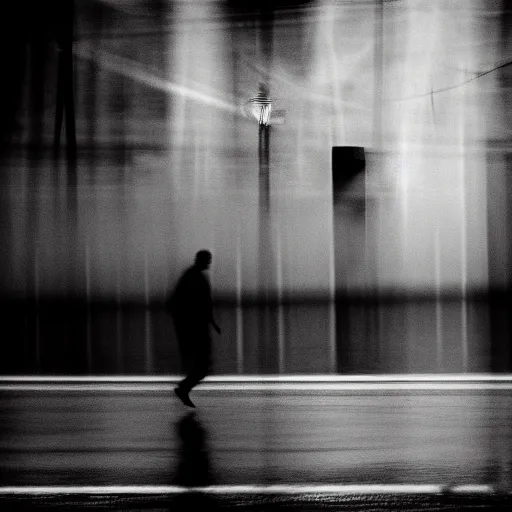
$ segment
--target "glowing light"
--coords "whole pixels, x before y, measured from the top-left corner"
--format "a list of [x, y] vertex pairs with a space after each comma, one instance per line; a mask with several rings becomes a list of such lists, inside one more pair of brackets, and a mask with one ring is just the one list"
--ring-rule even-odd
[[252, 105], [251, 112], [253, 116], [257, 119], [260, 125], [269, 126], [272, 107], [272, 100], [268, 96], [268, 91], [265, 85], [260, 84], [259, 92], [255, 97], [250, 99], [249, 101]]

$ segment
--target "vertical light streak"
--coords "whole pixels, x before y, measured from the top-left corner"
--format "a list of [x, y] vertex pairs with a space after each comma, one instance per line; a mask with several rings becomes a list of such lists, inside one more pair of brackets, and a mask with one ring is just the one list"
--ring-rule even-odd
[[86, 298], [87, 306], [89, 306], [91, 299], [91, 276], [90, 249], [89, 244], [87, 241], [85, 244], [85, 269], [86, 291]]
[[462, 301], [461, 310], [461, 321], [462, 343], [462, 349], [463, 351], [462, 356], [463, 368], [464, 372], [467, 372], [469, 368], [468, 365], [469, 356], [468, 335], [468, 311], [467, 298], [463, 297]]
[[116, 310], [116, 363], [118, 372], [121, 373], [123, 372], [124, 364], [123, 338], [122, 313], [120, 305], [119, 304]]
[[39, 312], [40, 302], [40, 291], [39, 274], [40, 270], [39, 263], [39, 250], [37, 244], [34, 251], [34, 287], [36, 310], [35, 326], [36, 330], [35, 337], [35, 352], [36, 366], [38, 373], [41, 368], [41, 350], [40, 343], [41, 345], [40, 332], [40, 316]]
[[[406, 105], [397, 113], [400, 117], [399, 140], [399, 155], [400, 160], [399, 164], [398, 181], [401, 206], [400, 210], [402, 227], [401, 234], [401, 240], [400, 267], [401, 275], [398, 279], [404, 279], [406, 272], [406, 265], [407, 257], [409, 220], [408, 215], [409, 193], [409, 174], [411, 170], [410, 140], [411, 134], [413, 113], [407, 110], [410, 106]], [[413, 31], [408, 33], [407, 50], [412, 52], [416, 49], [417, 42], [415, 41], [416, 33]], [[413, 65], [408, 55], [405, 62], [406, 71], [408, 72]], [[413, 24], [413, 17], [409, 11], [407, 21], [409, 25]]]
[[335, 264], [335, 244], [334, 221], [334, 217], [335, 213], [334, 208], [334, 193], [332, 185], [329, 201], [329, 214], [328, 218], [330, 239], [329, 244], [329, 284], [329, 369], [332, 373], [336, 373], [337, 369], [336, 329], [336, 287]]
[[[384, 38], [383, 28], [384, 18], [384, 7], [383, 0], [378, 0], [375, 6], [374, 13], [374, 52], [373, 117], [372, 136], [374, 149], [380, 152], [382, 148], [382, 126], [383, 90], [384, 68], [383, 70], [384, 54], [383, 44]], [[378, 289], [378, 258], [375, 252], [376, 244], [371, 242], [376, 238], [378, 241], [380, 218], [376, 218], [374, 233], [370, 233], [370, 223], [373, 215], [375, 219], [375, 208], [370, 209], [369, 196], [369, 189], [368, 162], [365, 169], [364, 193], [365, 195], [365, 212], [364, 210], [365, 221], [365, 289], [370, 292], [372, 286]], [[377, 202], [376, 208], [380, 209], [380, 204]]]
[[[419, 185], [429, 173], [429, 164], [421, 151], [424, 147], [430, 145], [430, 131], [429, 104], [423, 101], [406, 102], [398, 106], [399, 124], [399, 151], [401, 160], [398, 180], [401, 208], [402, 239], [401, 244], [401, 277], [397, 276], [403, 286], [408, 287], [420, 284], [426, 276], [418, 276], [412, 263], [418, 242], [414, 235], [415, 224], [421, 217], [416, 213], [426, 214], [424, 200], [425, 192]], [[403, 85], [403, 94], [409, 95], [413, 92], [427, 90], [431, 84], [431, 77], [434, 70], [433, 58], [438, 36], [438, 23], [436, 17], [436, 6], [427, 5], [418, 7], [418, 2], [411, 1], [406, 4], [407, 14], [407, 38], [403, 66], [403, 72], [406, 80]], [[421, 282], [412, 282], [417, 279]]]
[[373, 133], [373, 145], [375, 149], [380, 150], [382, 146], [382, 108], [384, 69], [384, 5], [383, 0], [377, 0], [374, 13], [375, 18], [374, 23], [375, 28], [374, 35], [374, 98]]
[[20, 172], [21, 173], [20, 180], [21, 184], [20, 191], [21, 198], [18, 205], [16, 201], [12, 203], [13, 213], [13, 221], [18, 220], [18, 226], [14, 222], [12, 231], [13, 241], [12, 247], [13, 263], [13, 269], [15, 269], [15, 278], [19, 279], [23, 284], [23, 292], [24, 296], [28, 296], [30, 292], [29, 289], [29, 272], [25, 271], [27, 263], [24, 256], [27, 253], [26, 246], [23, 241], [29, 239], [28, 233], [29, 225], [29, 213], [27, 181], [27, 170], [26, 165], [20, 165]]
[[335, 300], [330, 300], [329, 303], [329, 371], [332, 373], [336, 373], [337, 369], [337, 360], [336, 337], [336, 305]]
[[283, 279], [282, 270], [283, 263], [281, 239], [281, 225], [276, 221], [276, 260], [277, 270], [276, 274], [277, 294], [277, 312], [278, 316], [277, 320], [278, 354], [278, 367], [280, 375], [285, 369], [285, 328], [284, 323], [283, 298]]
[[373, 279], [373, 261], [370, 260], [373, 255], [373, 246], [372, 241], [373, 237], [371, 232], [371, 216], [374, 208], [370, 209], [368, 184], [369, 182], [367, 162], [364, 170], [364, 194], [365, 198], [364, 209], [364, 235], [365, 239], [364, 246], [364, 285], [366, 292], [370, 292], [371, 287], [375, 280]]
[[146, 240], [144, 250], [144, 294], [145, 304], [146, 308], [149, 307], [150, 295], [149, 272], [148, 253], [147, 242]]
[[152, 339], [151, 320], [151, 316], [150, 311], [147, 307], [145, 310], [145, 319], [144, 323], [145, 327], [145, 365], [147, 374], [151, 374], [153, 367]]
[[[435, 224], [434, 237], [434, 256], [436, 303], [436, 345], [437, 367], [439, 371], [442, 371], [443, 365], [444, 341], [443, 330], [443, 314], [442, 291], [441, 235], [441, 221], [437, 213], [434, 220]], [[434, 58], [440, 50], [438, 45], [440, 36], [438, 33], [441, 25], [441, 11], [437, 1], [432, 7], [432, 15], [431, 32], [434, 34], [429, 59], [430, 72], [429, 77], [431, 90], [434, 86], [434, 75], [436, 72], [434, 65]], [[433, 105], [431, 96], [431, 109]]]
[[91, 313], [90, 309], [91, 305], [91, 279], [90, 256], [89, 242], [86, 242], [85, 247], [85, 268], [86, 290], [86, 353], [87, 371], [90, 372], [92, 368], [92, 338]]
[[465, 119], [464, 110], [466, 95], [462, 90], [463, 97], [461, 103], [462, 106], [459, 121], [459, 148], [461, 155], [459, 167], [460, 199], [460, 210], [461, 226], [460, 230], [461, 268], [461, 331], [462, 353], [462, 359], [463, 371], [467, 372], [468, 366], [468, 344], [467, 321], [467, 226], [466, 189], [465, 191], [466, 183], [465, 177], [466, 167], [466, 160]]
[[244, 370], [244, 349], [243, 326], [242, 294], [242, 245], [240, 228], [241, 230], [240, 221], [237, 225], [236, 254], [236, 300], [237, 298], [236, 307], [236, 343], [237, 365], [237, 370], [239, 374], [242, 374]]
[[[116, 361], [118, 372], [123, 372], [123, 360], [124, 356], [123, 351], [123, 338], [121, 293], [121, 259], [119, 256], [116, 263], [116, 333]], [[119, 251], [121, 255], [123, 253]]]
[[120, 262], [121, 258], [118, 258], [116, 264], [116, 302], [118, 309], [121, 305], [122, 296], [121, 289], [121, 264]]
[[435, 270], [435, 280], [436, 302], [436, 336], [437, 358], [437, 366], [440, 371], [442, 367], [443, 353], [443, 321], [442, 314], [441, 291], [441, 259], [439, 224], [438, 226], [437, 224], [434, 235], [434, 248]]
[[[467, 154], [466, 149], [467, 143], [473, 142], [469, 139], [466, 127], [467, 120], [466, 111], [472, 108], [468, 100], [467, 87], [463, 87], [454, 93], [459, 96], [458, 129], [458, 143], [459, 159], [458, 174], [460, 201], [460, 217], [461, 221], [460, 232], [461, 276], [460, 274], [461, 288], [461, 327], [462, 361], [463, 371], [467, 371], [468, 367], [467, 308], [467, 281], [468, 277], [467, 260], [467, 209], [466, 186], [466, 174], [468, 167], [466, 163]], [[469, 32], [470, 25], [473, 20], [470, 17], [465, 28], [467, 32], [465, 35], [470, 46], [472, 42], [472, 37]], [[460, 12], [461, 17], [465, 18], [468, 12], [463, 6]], [[464, 65], [470, 65], [472, 59], [466, 57], [466, 62], [462, 62], [464, 69]], [[464, 74], [462, 69], [458, 74], [460, 79], [464, 80]]]
[[[33, 217], [29, 215], [28, 222], [32, 221], [33, 225], [34, 241], [34, 282], [33, 284], [34, 288], [33, 292], [35, 296], [36, 314], [36, 351], [36, 365], [39, 372], [41, 369], [41, 356], [43, 350], [41, 346], [42, 341], [41, 336], [41, 317], [40, 313], [41, 285], [41, 251], [44, 246], [44, 239], [41, 235], [47, 226], [43, 223], [43, 219], [49, 222], [44, 214], [45, 205], [42, 197], [38, 194], [35, 201], [35, 214]], [[28, 192], [30, 197], [30, 185], [38, 187], [44, 187], [44, 180], [43, 173], [37, 173], [37, 177], [30, 176]], [[28, 170], [33, 172], [37, 169], [31, 164]], [[32, 228], [28, 225], [29, 230]]]
[[201, 159], [200, 160], [202, 142], [200, 133], [195, 132], [192, 137], [192, 141], [194, 160], [193, 164], [194, 168], [193, 177], [193, 188], [192, 193], [194, 206], [199, 199], [199, 194], [201, 189], [204, 183], [200, 180], [202, 172]]
[[408, 206], [409, 204], [409, 178], [407, 174], [410, 162], [409, 145], [405, 138], [402, 142], [402, 146], [400, 152], [401, 156], [400, 177], [401, 212], [402, 230], [401, 234], [402, 238], [401, 242], [400, 265], [399, 271], [401, 272], [400, 277], [396, 276], [403, 281], [406, 275], [407, 266], [408, 244], [409, 218]]
[[342, 144], [346, 141], [342, 104], [342, 96], [341, 87], [342, 75], [339, 69], [339, 59], [336, 53], [335, 43], [338, 39], [335, 29], [337, 25], [335, 22], [336, 12], [336, 8], [333, 4], [325, 7], [327, 15], [324, 31], [327, 35], [327, 49], [329, 57], [329, 67], [331, 71], [331, 77], [334, 111], [334, 118], [331, 125], [332, 141], [330, 145], [338, 144]]
[[[333, 116], [330, 124], [331, 129], [323, 133], [319, 130], [315, 130], [314, 144], [318, 147], [326, 146], [331, 147], [336, 144], [342, 144], [344, 139], [339, 138], [340, 134], [336, 133], [337, 123], [341, 122], [341, 107], [340, 103], [341, 93], [339, 84], [341, 79], [336, 58], [336, 53], [334, 45], [335, 39], [335, 26], [334, 19], [336, 12], [335, 6], [329, 4], [326, 0], [321, 0], [318, 15], [316, 34], [316, 70], [312, 75], [316, 82], [315, 86], [325, 87], [325, 82], [333, 84], [333, 89], [328, 91], [333, 97], [334, 112], [326, 112], [317, 108], [313, 109], [313, 113], [311, 121], [312, 126], [319, 127], [325, 126], [325, 121], [321, 116]], [[329, 174], [331, 184], [330, 188], [328, 216], [329, 250], [328, 260], [329, 270], [328, 278], [329, 294], [329, 322], [328, 331], [329, 371], [337, 373], [336, 322], [336, 247], [334, 218], [335, 214], [334, 203], [334, 191], [332, 185], [331, 168]], [[322, 143], [320, 138], [328, 136], [328, 144]], [[327, 44], [327, 52], [324, 51]]]
[[[329, 96], [332, 101], [331, 106], [325, 109], [313, 108], [309, 117], [309, 126], [317, 128], [311, 134], [311, 143], [316, 147], [332, 147], [336, 139], [334, 132], [337, 120], [336, 115], [338, 107], [337, 103], [339, 95], [334, 92], [334, 88], [339, 91], [339, 84], [332, 84], [336, 73], [332, 66], [336, 64], [335, 59], [333, 25], [334, 7], [326, 0], [320, 0], [317, 18], [315, 22], [315, 47], [314, 66], [311, 72], [311, 87], [322, 94]], [[311, 132], [308, 128], [308, 137]]]
[[[173, 187], [180, 183], [178, 170], [183, 162], [183, 155], [185, 144], [185, 131], [187, 114], [186, 110], [187, 104], [187, 99], [185, 95], [175, 95], [171, 114], [168, 121], [172, 124], [169, 130], [173, 138], [171, 142], [176, 156], [176, 166], [170, 171], [173, 177]], [[189, 60], [186, 50], [190, 45], [188, 31], [181, 32], [179, 29], [177, 33], [171, 36], [167, 46], [176, 50], [170, 52], [173, 60], [168, 67], [171, 70], [176, 70], [176, 83], [179, 79], [182, 85], [186, 87], [189, 68]], [[176, 22], [177, 27], [180, 27], [179, 16]]]
[[210, 191], [212, 182], [211, 178], [212, 174], [212, 169], [209, 168], [215, 163], [214, 152], [212, 149], [215, 145], [216, 141], [212, 138], [212, 133], [215, 133], [215, 124], [216, 120], [215, 117], [218, 112], [213, 109], [205, 109], [204, 116], [204, 123], [207, 123], [208, 129], [206, 132], [201, 134], [201, 143], [202, 145], [200, 154], [201, 156], [201, 167], [200, 167], [202, 178], [203, 187]]
[[305, 103], [307, 99], [306, 95], [302, 95], [298, 103], [298, 107], [299, 113], [297, 120], [296, 137], [296, 144], [295, 153], [296, 157], [295, 162], [295, 171], [296, 171], [298, 180], [301, 182], [304, 174], [303, 168], [304, 154], [303, 147], [305, 143], [304, 137], [305, 135], [304, 125], [305, 109]]
[[148, 255], [147, 242], [146, 242], [144, 250], [144, 279], [145, 301], [145, 319], [144, 323], [145, 329], [144, 341], [145, 349], [145, 357], [146, 373], [150, 374], [153, 366], [152, 347], [151, 326], [151, 322], [149, 306], [150, 298], [149, 269]]

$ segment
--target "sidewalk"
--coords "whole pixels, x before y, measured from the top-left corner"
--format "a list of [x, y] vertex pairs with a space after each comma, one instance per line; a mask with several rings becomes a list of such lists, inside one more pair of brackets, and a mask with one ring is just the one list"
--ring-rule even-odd
[[509, 511], [512, 506], [512, 495], [468, 492], [458, 493], [449, 491], [426, 493], [422, 492], [414, 493], [386, 491], [368, 493], [356, 491], [352, 492], [298, 493], [300, 494], [255, 492], [249, 493], [225, 493], [203, 490], [172, 493], [163, 491], [159, 493], [110, 493], [98, 494], [90, 493], [71, 494], [7, 495], [0, 493], [0, 505], [11, 510], [69, 510], [73, 511], [92, 510], [128, 511], [141, 510], [149, 510], [156, 512], [203, 510], [225, 511], [235, 509], [243, 512], [264, 511], [269, 512], [287, 510], [292, 512], [335, 511], [346, 512], [363, 511], [398, 511], [403, 510], [409, 512], [431, 510], [470, 510]]

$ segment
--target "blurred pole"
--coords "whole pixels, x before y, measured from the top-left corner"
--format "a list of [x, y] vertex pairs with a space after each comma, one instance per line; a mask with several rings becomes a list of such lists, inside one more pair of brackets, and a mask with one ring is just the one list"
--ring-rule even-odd
[[149, 267], [147, 241], [144, 253], [144, 278], [145, 300], [145, 357], [146, 373], [150, 374], [153, 367], [153, 358], [152, 335], [150, 308], [150, 282]]
[[39, 253], [36, 246], [34, 253], [34, 284], [35, 306], [35, 355], [36, 371], [38, 374], [41, 373], [42, 368], [41, 361], [41, 346], [40, 325], [41, 321], [40, 316], [40, 296], [39, 275], [40, 271], [39, 264]]
[[276, 257], [277, 271], [276, 276], [277, 298], [277, 331], [278, 353], [278, 370], [280, 374], [284, 373], [286, 367], [285, 362], [285, 327], [283, 305], [283, 267], [282, 246], [281, 231], [279, 223], [276, 230]]
[[[121, 258], [117, 258], [116, 265], [116, 357], [118, 373], [124, 373], [124, 352], [123, 348], [124, 344], [124, 340], [122, 300], [122, 270], [121, 266], [122, 262]], [[117, 249], [121, 252], [121, 248]]]
[[273, 311], [276, 305], [273, 299], [272, 287], [275, 286], [274, 274], [273, 239], [271, 225], [270, 175], [269, 153], [270, 127], [260, 122], [259, 127], [259, 214], [259, 298], [262, 308], [259, 320], [259, 329], [261, 366], [268, 372], [272, 373], [272, 369], [276, 366], [276, 361], [271, 357], [277, 347], [276, 328]]
[[270, 126], [259, 123], [259, 141], [258, 145], [259, 159], [259, 171], [260, 211], [270, 211], [270, 166], [269, 162], [270, 140]]
[[240, 223], [237, 223], [237, 230], [236, 261], [236, 295], [237, 299], [236, 308], [236, 336], [237, 358], [237, 371], [239, 374], [243, 374], [244, 364], [244, 350], [243, 327], [242, 293], [242, 253], [241, 228]]
[[91, 373], [92, 367], [92, 326], [91, 303], [91, 273], [90, 250], [89, 242], [85, 242], [85, 259], [84, 263], [85, 267], [86, 293], [86, 365], [87, 373]]
[[[259, 281], [260, 285], [259, 296], [261, 307], [259, 322], [260, 354], [260, 366], [266, 373], [274, 373], [278, 371], [279, 361], [277, 303], [275, 291], [276, 283], [276, 263], [274, 255], [274, 240], [272, 226], [272, 219], [270, 187], [270, 140], [271, 130], [270, 123], [271, 103], [268, 83], [261, 83], [258, 95], [254, 100], [259, 109], [258, 142], [259, 166]], [[262, 67], [267, 71], [271, 70], [273, 58], [273, 41], [274, 9], [272, 2], [265, 0], [260, 5], [258, 16], [258, 25], [257, 42]]]
[[122, 312], [121, 307], [119, 301], [117, 301], [116, 314], [116, 368], [118, 373], [121, 374], [124, 372], [124, 362], [123, 339], [123, 334]]
[[443, 315], [441, 294], [442, 290], [441, 281], [442, 283], [441, 268], [441, 248], [439, 224], [435, 231], [434, 238], [435, 275], [436, 291], [436, 336], [437, 358], [437, 370], [442, 372], [443, 354]]
[[145, 308], [144, 317], [145, 335], [144, 333], [145, 341], [145, 366], [146, 374], [149, 375], [152, 373], [154, 365], [153, 354], [153, 350], [152, 343], [153, 345], [152, 330], [151, 313], [149, 308]]

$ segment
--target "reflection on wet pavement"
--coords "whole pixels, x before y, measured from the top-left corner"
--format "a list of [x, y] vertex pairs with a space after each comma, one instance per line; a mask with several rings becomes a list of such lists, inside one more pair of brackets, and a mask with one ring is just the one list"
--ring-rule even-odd
[[66, 391], [2, 391], [0, 397], [2, 420], [0, 424], [0, 460], [2, 485], [34, 486], [77, 485], [109, 486], [114, 485], [174, 485], [198, 487], [217, 485], [332, 484], [455, 485], [489, 485], [498, 490], [511, 490], [512, 444], [511, 391], [490, 389], [421, 391], [412, 389], [360, 391], [319, 389], [305, 392], [268, 387], [256, 392], [234, 386], [230, 391], [201, 386], [193, 393], [198, 410], [192, 416], [173, 395], [172, 387], [155, 392], [141, 384], [138, 390]]

